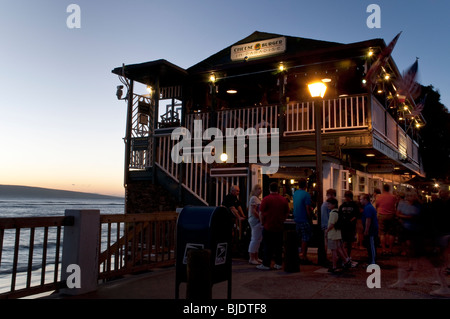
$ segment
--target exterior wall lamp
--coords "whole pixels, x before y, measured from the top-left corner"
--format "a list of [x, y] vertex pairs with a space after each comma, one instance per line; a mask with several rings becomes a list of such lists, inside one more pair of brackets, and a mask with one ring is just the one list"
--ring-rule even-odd
[[224, 163], [228, 160], [228, 155], [226, 153], [222, 153], [220, 156], [220, 160]]
[[124, 86], [122, 85], [121, 85], [117, 86], [117, 88], [116, 95], [118, 100], [122, 100], [126, 99], [126, 96], [123, 98], [122, 99], [123, 91]]
[[149, 84], [146, 88], [147, 92], [149, 93], [150, 97], [152, 97], [153, 91], [153, 89]]

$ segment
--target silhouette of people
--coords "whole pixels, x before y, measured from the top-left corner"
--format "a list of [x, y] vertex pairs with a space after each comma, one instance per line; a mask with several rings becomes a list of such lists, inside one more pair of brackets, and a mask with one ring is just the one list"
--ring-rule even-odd
[[251, 238], [248, 249], [249, 255], [249, 263], [255, 265], [259, 265], [262, 261], [258, 258], [258, 254], [260, 246], [262, 239], [262, 235], [263, 227], [260, 221], [260, 207], [261, 201], [260, 197], [262, 192], [262, 188], [260, 184], [256, 184], [253, 188], [250, 194], [248, 214], [248, 221], [251, 228]]
[[293, 201], [294, 199], [294, 209], [293, 214], [296, 225], [296, 230], [298, 234], [301, 239], [301, 257], [300, 262], [304, 264], [311, 264], [311, 261], [308, 260], [307, 255], [308, 244], [312, 236], [312, 203], [311, 196], [306, 190], [307, 183], [306, 179], [302, 178], [299, 181], [299, 189], [294, 192]]
[[375, 206], [377, 210], [377, 214], [379, 225], [380, 238], [382, 251], [383, 255], [393, 255], [393, 247], [396, 223], [395, 216], [397, 199], [394, 195], [390, 193], [390, 184], [383, 184], [383, 192], [376, 197]]
[[274, 266], [275, 269], [282, 269], [282, 263], [283, 239], [284, 223], [289, 213], [289, 208], [287, 199], [282, 196], [278, 193], [278, 184], [274, 182], [269, 185], [270, 194], [263, 198], [260, 208], [260, 215], [261, 223], [263, 226], [263, 238], [264, 252], [263, 263], [257, 266], [258, 269], [265, 270], [271, 269], [271, 262], [273, 257], [275, 263]]
[[337, 262], [339, 256], [344, 262], [344, 267], [347, 268], [352, 266], [351, 261], [344, 248], [343, 247], [341, 230], [334, 227], [339, 218], [338, 211], [338, 201], [334, 198], [330, 198], [326, 201], [330, 210], [330, 214], [328, 222], [328, 226], [325, 232], [326, 232], [328, 240], [328, 246], [331, 250], [332, 254], [332, 266], [328, 271], [334, 273], [337, 271]]
[[378, 222], [376, 209], [373, 206], [370, 201], [370, 196], [367, 194], [362, 194], [360, 197], [360, 202], [363, 208], [362, 218], [362, 222], [364, 230], [364, 246], [366, 247], [368, 255], [368, 264], [376, 264], [376, 250], [378, 234]]

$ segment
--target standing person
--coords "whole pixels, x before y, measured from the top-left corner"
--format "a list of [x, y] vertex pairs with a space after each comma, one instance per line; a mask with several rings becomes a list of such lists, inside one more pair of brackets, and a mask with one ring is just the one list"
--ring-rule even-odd
[[282, 269], [283, 232], [284, 228], [284, 223], [289, 213], [289, 208], [288, 201], [282, 196], [278, 194], [278, 186], [276, 182], [274, 182], [269, 185], [270, 194], [263, 198], [260, 208], [260, 215], [261, 223], [263, 226], [263, 238], [264, 252], [263, 263], [257, 266], [258, 269], [265, 270], [269, 270], [271, 265], [272, 258], [273, 256], [275, 264], [274, 269]]
[[261, 201], [260, 196], [262, 192], [262, 188], [260, 184], [256, 184], [253, 188], [250, 194], [248, 214], [248, 221], [251, 228], [251, 238], [248, 250], [250, 259], [249, 260], [249, 264], [258, 265], [262, 262], [258, 257], [258, 254], [262, 237], [263, 226], [261, 225], [260, 218], [260, 207]]
[[370, 201], [370, 196], [367, 194], [361, 194], [360, 201], [363, 208], [362, 221], [363, 226], [364, 230], [364, 240], [365, 244], [368, 254], [368, 264], [376, 264], [376, 241], [378, 237], [378, 226], [377, 211], [373, 206]]
[[312, 264], [307, 258], [307, 254], [308, 244], [312, 236], [312, 217], [311, 196], [306, 190], [307, 181], [303, 177], [299, 181], [299, 188], [294, 194], [294, 209], [293, 214], [296, 225], [296, 230], [298, 234], [301, 239], [301, 254], [300, 263], [305, 264]]
[[359, 250], [363, 250], [365, 249], [363, 245], [364, 233], [364, 231], [361, 218], [363, 209], [362, 208], [360, 201], [360, 197], [358, 195], [358, 199], [356, 200], [355, 201], [359, 208], [357, 221], [356, 226], [356, 235], [357, 239], [356, 244], [356, 248]]
[[398, 280], [389, 287], [392, 288], [403, 288], [408, 282], [412, 284], [416, 282], [413, 278], [413, 273], [418, 270], [417, 264], [420, 251], [419, 250], [420, 241], [422, 241], [421, 234], [422, 236], [422, 229], [420, 220], [421, 208], [417, 194], [413, 191], [408, 191], [406, 195], [406, 201], [401, 201], [398, 206], [396, 214], [399, 219], [402, 226], [399, 236], [400, 242], [405, 249], [405, 254], [406, 258], [400, 258], [398, 262]]
[[[326, 230], [328, 227], [328, 223], [330, 211], [327, 201], [324, 201], [321, 207], [321, 226], [322, 230], [324, 233], [324, 240], [325, 252], [327, 252], [328, 248], [328, 240], [326, 232]], [[336, 190], [334, 189], [327, 189], [326, 194], [327, 200], [331, 198], [336, 198]]]
[[396, 218], [395, 220], [397, 197], [390, 193], [390, 188], [389, 184], [384, 184], [382, 193], [376, 197], [376, 201], [375, 206], [377, 210], [378, 216], [380, 234], [380, 238], [382, 250], [382, 255], [393, 255], [393, 247], [396, 224]]
[[448, 255], [450, 247], [450, 195], [448, 190], [441, 190], [439, 193], [439, 198], [431, 203], [432, 227], [433, 234], [436, 244], [437, 254], [431, 257], [431, 261], [440, 286], [439, 288], [430, 292], [431, 295], [450, 297], [450, 289], [448, 286], [446, 279], [446, 268], [448, 264]]
[[348, 256], [351, 256], [352, 245], [356, 240], [356, 227], [357, 219], [359, 215], [359, 207], [353, 199], [353, 191], [346, 191], [344, 194], [344, 201], [339, 207], [339, 216], [342, 216], [343, 222], [341, 231], [342, 235], [342, 240]]
[[372, 196], [371, 202], [374, 207], [376, 202], [377, 196], [381, 194], [381, 190], [379, 188], [375, 188], [373, 193]]
[[340, 257], [344, 263], [345, 268], [351, 267], [352, 264], [350, 259], [342, 245], [342, 239], [341, 230], [334, 227], [339, 218], [338, 209], [338, 201], [334, 198], [329, 198], [326, 202], [330, 210], [330, 214], [328, 222], [328, 226], [325, 232], [327, 234], [328, 242], [328, 246], [332, 252], [332, 266], [329, 270], [329, 272], [335, 273], [337, 269], [337, 265], [338, 257]]
[[242, 204], [239, 199], [238, 197], [240, 192], [240, 188], [236, 185], [232, 185], [230, 188], [230, 193], [226, 195], [222, 203], [222, 205], [230, 209], [233, 214], [234, 214], [236, 218], [241, 219], [245, 219], [245, 215], [243, 211]]
[[230, 209], [233, 214], [237, 220], [237, 224], [236, 224], [239, 241], [242, 237], [243, 229], [246, 219], [245, 215], [243, 211], [242, 204], [239, 199], [238, 196], [240, 192], [240, 188], [236, 185], [232, 185], [230, 188], [230, 193], [226, 195], [222, 203], [222, 205]]

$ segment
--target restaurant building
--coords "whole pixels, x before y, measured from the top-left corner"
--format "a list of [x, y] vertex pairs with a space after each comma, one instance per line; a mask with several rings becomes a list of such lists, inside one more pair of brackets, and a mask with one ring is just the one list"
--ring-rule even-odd
[[[419, 115], [411, 116], [416, 105], [412, 96], [398, 96], [396, 81], [402, 77], [392, 57], [378, 70], [372, 82], [365, 82], [367, 72], [387, 45], [381, 38], [346, 44], [261, 32], [255, 32], [187, 69], [182, 68], [165, 60], [159, 60], [136, 64], [123, 65], [111, 71], [122, 80], [123, 86], [118, 88], [118, 99], [126, 99], [128, 107], [126, 123], [124, 179], [125, 183], [127, 212], [152, 211], [154, 207], [161, 209], [161, 197], [168, 206], [201, 205], [220, 205], [232, 184], [240, 185], [242, 202], [246, 203], [252, 186], [256, 183], [263, 184], [264, 194], [268, 193], [269, 182], [278, 181], [282, 193], [292, 194], [300, 178], [308, 179], [308, 189], [316, 200], [319, 193], [317, 179], [319, 169], [322, 176], [321, 189], [335, 188], [341, 204], [345, 190], [352, 190], [355, 194], [368, 193], [388, 182], [395, 189], [409, 186], [405, 183], [415, 176], [424, 176], [419, 150], [418, 133], [425, 120]], [[307, 85], [320, 80], [327, 88], [323, 98], [312, 98]], [[317, 149], [321, 158], [319, 163], [316, 156]], [[138, 89], [138, 85], [149, 90]]]

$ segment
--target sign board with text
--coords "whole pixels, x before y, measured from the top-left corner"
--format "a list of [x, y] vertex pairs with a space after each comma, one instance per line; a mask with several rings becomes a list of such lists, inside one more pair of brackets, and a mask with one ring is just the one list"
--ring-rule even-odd
[[286, 52], [286, 38], [284, 37], [270, 39], [243, 44], [237, 45], [231, 47], [231, 61], [238, 61], [248, 59], [259, 58], [281, 53]]

